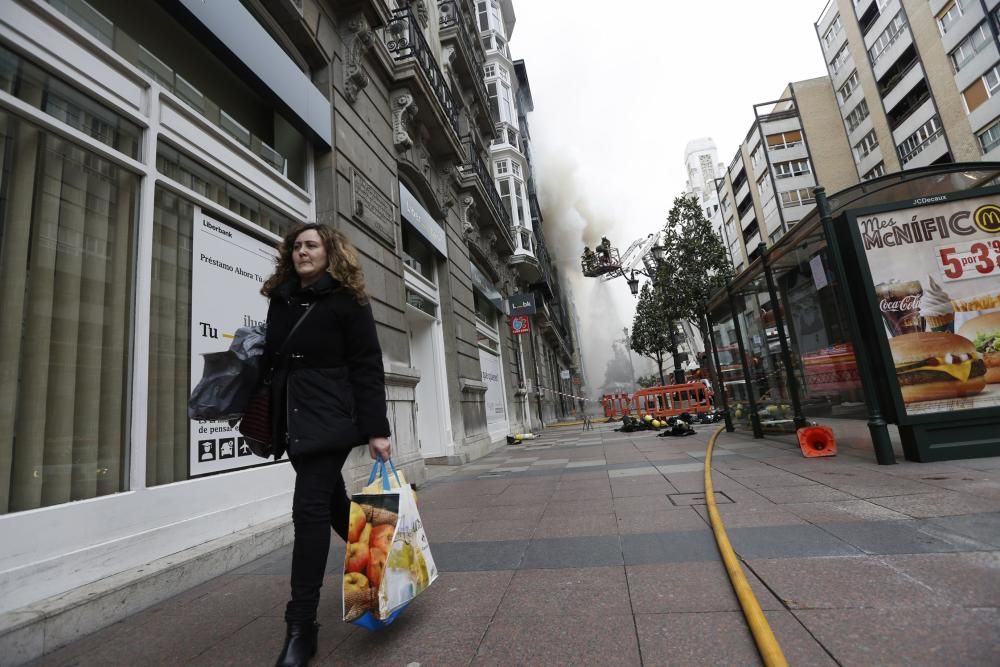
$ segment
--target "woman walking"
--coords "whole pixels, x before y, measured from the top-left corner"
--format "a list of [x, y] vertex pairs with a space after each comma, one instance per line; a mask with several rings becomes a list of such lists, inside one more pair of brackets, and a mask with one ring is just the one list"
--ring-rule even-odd
[[350, 504], [341, 470], [353, 446], [367, 444], [372, 458], [388, 459], [391, 452], [385, 397], [382, 355], [357, 253], [345, 236], [328, 225], [307, 224], [294, 227], [281, 243], [276, 271], [265, 283], [260, 292], [269, 299], [263, 368], [272, 368], [273, 441], [278, 459], [287, 451], [296, 475], [293, 503], [294, 543], [291, 576], [291, 596], [285, 611], [287, 634], [277, 667], [305, 666], [317, 650], [317, 610], [329, 549], [331, 528], [346, 541]]

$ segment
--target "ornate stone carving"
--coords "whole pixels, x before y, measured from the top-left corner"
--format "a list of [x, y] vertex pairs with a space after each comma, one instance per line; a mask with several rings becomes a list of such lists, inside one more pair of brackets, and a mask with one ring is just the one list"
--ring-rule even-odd
[[410, 5], [411, 9], [414, 13], [423, 27], [426, 28], [428, 24], [428, 12], [427, 5], [425, 0], [411, 0]]
[[437, 191], [437, 194], [442, 210], [446, 211], [454, 206], [455, 200], [453, 185], [456, 180], [457, 171], [454, 164], [446, 164], [439, 167]]
[[374, 34], [364, 16], [359, 14], [346, 21], [344, 39], [346, 50], [344, 64], [344, 94], [349, 103], [354, 103], [363, 89], [368, 85], [370, 79], [363, 66], [364, 54], [374, 45]]
[[457, 78], [454, 71], [454, 62], [457, 56], [456, 48], [452, 45], [447, 45], [443, 47], [441, 52], [442, 56], [441, 66], [447, 79], [454, 80]]
[[460, 212], [463, 234], [463, 239], [467, 244], [471, 241], [473, 236], [476, 232], [476, 226], [474, 222], [478, 214], [476, 207], [474, 198], [470, 196], [466, 196], [462, 198]]
[[393, 142], [397, 150], [406, 150], [413, 146], [413, 140], [411, 136], [413, 129], [411, 125], [417, 113], [417, 107], [413, 95], [406, 91], [399, 91], [393, 97], [392, 109], [393, 129]]
[[[430, 153], [427, 148], [427, 136], [421, 136], [415, 148], [416, 163], [421, 172], [426, 180], [430, 183], [433, 166]], [[422, 132], [422, 135], [427, 134]]]

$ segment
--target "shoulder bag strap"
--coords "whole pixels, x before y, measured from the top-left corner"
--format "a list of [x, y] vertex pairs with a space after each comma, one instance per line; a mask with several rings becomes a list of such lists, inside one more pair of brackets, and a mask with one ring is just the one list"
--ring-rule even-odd
[[269, 383], [275, 368], [279, 362], [283, 360], [290, 341], [297, 330], [319, 301], [314, 301], [298, 319], [289, 332], [284, 341], [276, 353], [275, 357], [267, 376], [266, 381]]

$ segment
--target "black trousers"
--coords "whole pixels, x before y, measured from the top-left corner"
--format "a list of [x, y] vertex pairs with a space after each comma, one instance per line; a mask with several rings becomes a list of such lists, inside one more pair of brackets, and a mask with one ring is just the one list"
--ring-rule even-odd
[[293, 503], [294, 542], [291, 575], [291, 598], [286, 607], [286, 622], [307, 623], [315, 620], [331, 541], [331, 527], [342, 539], [347, 540], [350, 504], [341, 470], [349, 453], [345, 451], [328, 455], [299, 458], [291, 454], [290, 459], [296, 475]]

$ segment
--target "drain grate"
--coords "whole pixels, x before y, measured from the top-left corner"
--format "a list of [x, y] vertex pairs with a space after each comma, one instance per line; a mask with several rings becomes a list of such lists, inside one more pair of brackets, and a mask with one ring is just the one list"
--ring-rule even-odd
[[[704, 493], [685, 493], [683, 494], [668, 494], [668, 497], [674, 505], [679, 506], [707, 505], [706, 497]], [[715, 491], [714, 496], [717, 504], [731, 504], [735, 502], [721, 491]]]

